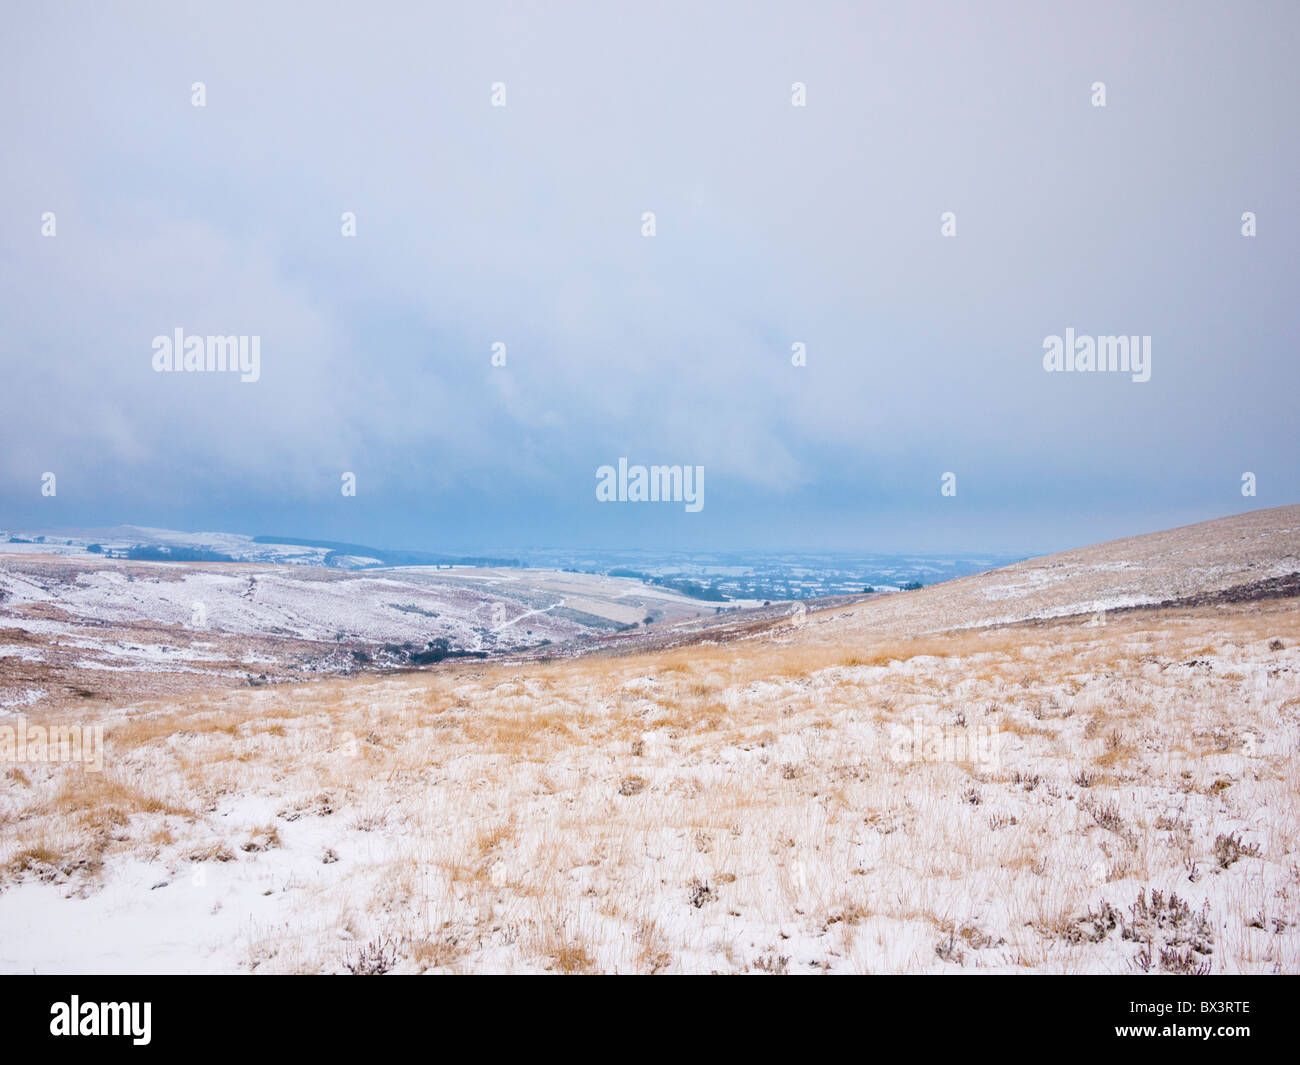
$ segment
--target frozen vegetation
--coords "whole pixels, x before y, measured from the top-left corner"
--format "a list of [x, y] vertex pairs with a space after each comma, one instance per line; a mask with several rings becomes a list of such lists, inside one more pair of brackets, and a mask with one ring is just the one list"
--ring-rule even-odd
[[[1037, 560], [924, 589], [712, 630], [688, 628], [680, 644], [609, 652], [506, 661], [448, 661], [428, 670], [259, 687], [186, 687], [128, 704], [75, 697], [12, 710], [6, 719], [104, 725], [106, 749], [102, 773], [69, 764], [10, 763], [0, 798], [0, 970], [699, 972], [1300, 972], [1300, 619], [1293, 579], [1300, 571], [1300, 507], [1275, 509]], [[0, 665], [19, 663], [29, 644], [5, 636]]]

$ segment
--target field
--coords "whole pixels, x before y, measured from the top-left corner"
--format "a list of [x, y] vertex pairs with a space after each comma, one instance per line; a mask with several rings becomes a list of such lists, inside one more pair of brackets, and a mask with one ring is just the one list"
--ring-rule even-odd
[[202, 687], [125, 706], [71, 702], [29, 712], [31, 723], [104, 726], [103, 771], [64, 762], [9, 764], [0, 803], [0, 970], [229, 971], [872, 972], [1300, 972], [1300, 778], [1294, 757], [1300, 716], [1300, 610], [1291, 579], [1300, 569], [1300, 507], [1266, 511], [1041, 559], [931, 588], [717, 629], [685, 629], [679, 644], [550, 658], [442, 663], [425, 671], [218, 690]]
[[221, 691], [243, 682], [260, 684], [425, 664], [458, 655], [501, 655], [659, 623], [714, 615], [716, 606], [634, 580], [546, 570], [408, 567], [356, 572], [316, 566], [237, 563], [140, 562], [28, 553], [0, 555], [0, 710], [40, 710], [69, 703], [99, 707], [199, 690]]

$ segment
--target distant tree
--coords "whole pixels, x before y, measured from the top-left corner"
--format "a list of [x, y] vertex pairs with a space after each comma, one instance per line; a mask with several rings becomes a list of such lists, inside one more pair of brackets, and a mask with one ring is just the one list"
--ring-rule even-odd
[[875, 592], [874, 586], [867, 585], [863, 589], [863, 594], [870, 594]]
[[918, 581], [909, 581], [900, 586], [902, 590], [919, 590], [924, 586]]
[[103, 553], [103, 546], [97, 543], [93, 543], [87, 546], [88, 553], [101, 554]]
[[234, 558], [228, 555], [203, 548], [164, 545], [137, 545], [126, 550], [125, 557], [130, 560], [206, 562], [234, 562]]

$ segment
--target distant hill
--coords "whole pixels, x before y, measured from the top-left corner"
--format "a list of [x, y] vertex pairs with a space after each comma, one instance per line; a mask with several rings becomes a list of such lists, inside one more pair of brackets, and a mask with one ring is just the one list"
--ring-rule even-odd
[[913, 634], [1086, 614], [1102, 619], [1107, 612], [1153, 607], [1193, 606], [1295, 595], [1300, 587], [1300, 506], [1294, 505], [1254, 511], [1027, 560], [1007, 567], [863, 603], [830, 620], [843, 637], [842, 627]]
[[416, 551], [379, 549], [364, 545], [296, 537], [261, 535], [250, 538], [252, 543], [320, 548], [326, 550], [324, 565], [334, 565], [338, 559], [374, 559], [379, 564], [387, 566], [444, 566], [459, 565], [485, 567], [519, 567], [522, 563], [517, 559], [482, 556], [458, 556]]

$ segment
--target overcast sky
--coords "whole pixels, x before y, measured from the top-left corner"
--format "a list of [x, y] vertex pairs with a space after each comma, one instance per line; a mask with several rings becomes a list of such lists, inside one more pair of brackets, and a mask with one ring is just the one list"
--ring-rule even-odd
[[[485, 549], [513, 546], [782, 547], [1042, 552], [1300, 499], [1297, 419], [1300, 215], [1300, 6], [1293, 4], [696, 3], [6, 4], [0, 58], [0, 527], [133, 524], [331, 537], [394, 547]], [[596, 468], [619, 459], [704, 466], [706, 506], [596, 502]], [[1151, 378], [1044, 371], [1043, 338], [1065, 332], [1151, 336]], [[260, 336], [260, 378], [153, 371], [153, 337], [185, 333]], [[791, 106], [793, 82], [807, 85], [807, 107]], [[356, 497], [340, 494], [342, 472], [356, 473]], [[41, 496], [43, 472], [57, 474], [57, 496]], [[342, 212], [355, 212], [357, 236], [341, 235]], [[1257, 496], [1242, 497], [1242, 473], [1256, 474]], [[943, 212], [955, 212], [956, 236], [940, 235]], [[943, 473], [956, 473], [956, 496], [940, 495]], [[807, 366], [791, 366], [793, 343], [806, 344]], [[1244, 211], [1256, 213], [1257, 236], [1242, 236]], [[505, 83], [506, 107], [492, 107], [492, 83]], [[506, 344], [506, 367], [491, 366], [493, 343]], [[641, 235], [644, 211], [655, 212], [656, 236]]]

